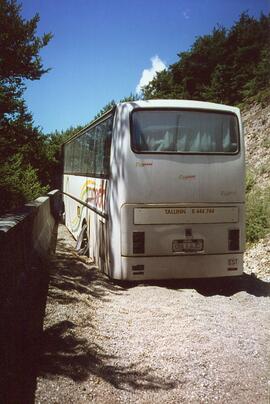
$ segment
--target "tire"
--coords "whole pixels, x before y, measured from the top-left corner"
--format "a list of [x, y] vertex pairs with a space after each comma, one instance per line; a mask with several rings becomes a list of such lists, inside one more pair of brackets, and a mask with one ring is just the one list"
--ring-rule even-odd
[[88, 234], [87, 225], [85, 222], [82, 227], [81, 231], [77, 240], [76, 246], [75, 249], [79, 255], [85, 255], [89, 256], [89, 245]]

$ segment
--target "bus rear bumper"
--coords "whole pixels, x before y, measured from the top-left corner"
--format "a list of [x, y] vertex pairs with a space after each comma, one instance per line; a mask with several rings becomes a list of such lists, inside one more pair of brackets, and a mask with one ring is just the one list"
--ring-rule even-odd
[[122, 268], [120, 277], [116, 276], [117, 279], [130, 280], [172, 279], [199, 278], [221, 277], [242, 275], [243, 271], [243, 253], [236, 254], [203, 255], [181, 256], [155, 257], [122, 257]]

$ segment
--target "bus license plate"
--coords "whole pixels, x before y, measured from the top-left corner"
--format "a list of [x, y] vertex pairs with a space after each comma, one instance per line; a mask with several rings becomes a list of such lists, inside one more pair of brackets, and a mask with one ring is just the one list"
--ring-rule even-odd
[[172, 251], [175, 252], [195, 252], [202, 251], [203, 249], [203, 240], [201, 239], [194, 239], [190, 240], [174, 240], [172, 244]]

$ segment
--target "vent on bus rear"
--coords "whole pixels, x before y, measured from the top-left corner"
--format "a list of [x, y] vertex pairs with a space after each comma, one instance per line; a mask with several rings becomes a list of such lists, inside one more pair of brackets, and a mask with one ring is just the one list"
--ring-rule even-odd
[[143, 232], [133, 232], [133, 253], [136, 254], [144, 254], [145, 252], [145, 233]]
[[228, 231], [228, 247], [229, 251], [234, 251], [239, 250], [240, 243], [240, 239], [239, 235], [240, 235], [239, 229], [232, 229]]
[[134, 265], [136, 266], [132, 266], [132, 271], [133, 275], [144, 275], [144, 265]]

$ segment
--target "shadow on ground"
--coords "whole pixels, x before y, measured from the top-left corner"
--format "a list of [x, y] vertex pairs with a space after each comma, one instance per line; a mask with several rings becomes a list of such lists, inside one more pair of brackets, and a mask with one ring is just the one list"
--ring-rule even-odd
[[[59, 239], [57, 246], [57, 252], [46, 265], [39, 262], [31, 272], [31, 277], [23, 282], [14, 299], [0, 306], [0, 358], [1, 362], [0, 385], [0, 404], [33, 404], [35, 400], [35, 394], [38, 377], [50, 379], [62, 376], [67, 377], [79, 383], [94, 375], [112, 384], [115, 388], [131, 390], [136, 389], [146, 390], [151, 389], [170, 389], [175, 387], [175, 382], [167, 381], [153, 375], [149, 369], [138, 371], [138, 363], [128, 367], [112, 364], [117, 362], [117, 358], [106, 355], [102, 348], [94, 343], [94, 338], [82, 338], [77, 324], [67, 319], [53, 323], [43, 330], [46, 301], [50, 300], [50, 307], [56, 307], [56, 311], [62, 304], [64, 311], [68, 310], [68, 306], [78, 303], [82, 299], [89, 299], [89, 305], [98, 300], [105, 301], [109, 300], [111, 294], [127, 293], [124, 288], [109, 281], [94, 266], [90, 267], [85, 257], [80, 257], [66, 244], [65, 240]], [[90, 317], [89, 328], [93, 330]]]
[[9, 299], [0, 302], [0, 404], [33, 404], [36, 386], [37, 368], [39, 353], [40, 337], [41, 339], [48, 285], [48, 278], [43, 262], [37, 262], [31, 269], [24, 279], [20, 279], [19, 285]]
[[[130, 366], [121, 366], [117, 364], [117, 357], [109, 356], [105, 353], [102, 347], [95, 344], [91, 332], [94, 332], [94, 327], [91, 321], [91, 313], [87, 319], [87, 328], [90, 335], [87, 339], [81, 337], [79, 324], [67, 319], [55, 323], [49, 326], [44, 330], [40, 346], [40, 355], [38, 365], [38, 375], [43, 378], [54, 379], [60, 376], [67, 377], [77, 382], [81, 382], [95, 376], [111, 384], [118, 389], [133, 390], [137, 389], [141, 390], [160, 389], [168, 390], [177, 386], [174, 382], [164, 380], [152, 374], [150, 369], [138, 370], [141, 364], [137, 363]], [[68, 309], [68, 305], [78, 303], [82, 300], [87, 301], [90, 306], [99, 300], [103, 302], [109, 302], [112, 295], [126, 293], [126, 289], [110, 281], [95, 267], [90, 265], [86, 257], [81, 257], [76, 254], [73, 248], [69, 248], [65, 239], [58, 239], [57, 252], [51, 262], [50, 275], [50, 284], [48, 295], [51, 305], [59, 306], [63, 304]]]
[[94, 375], [113, 385], [116, 389], [131, 390], [151, 390], [160, 389], [167, 390], [176, 387], [176, 382], [168, 382], [158, 377], [151, 374], [151, 370], [137, 371], [138, 363], [128, 367], [117, 365], [112, 366], [108, 363], [117, 362], [117, 357], [107, 355], [100, 346], [83, 338], [76, 337], [72, 332], [76, 328], [75, 324], [69, 321], [62, 321], [50, 327], [44, 332], [43, 339], [42, 355], [40, 365], [40, 375], [46, 378], [57, 378], [57, 376], [65, 376], [77, 382], [81, 382], [88, 379], [90, 375]]
[[[106, 355], [102, 347], [93, 343], [95, 337], [82, 338], [78, 332], [78, 324], [67, 320], [53, 324], [44, 331], [41, 346], [41, 353], [39, 365], [39, 375], [44, 378], [55, 379], [60, 376], [67, 377], [77, 382], [81, 382], [95, 376], [111, 384], [117, 389], [136, 390], [174, 389], [181, 381], [175, 382], [160, 378], [153, 374], [150, 369], [143, 371], [137, 371], [142, 367], [138, 362], [129, 368], [117, 364], [119, 358]], [[55, 259], [52, 263], [49, 296], [57, 304], [69, 304], [78, 303], [82, 298], [90, 297], [90, 305], [98, 299], [109, 304], [112, 294], [124, 294], [131, 288], [143, 286], [154, 286], [177, 290], [194, 289], [204, 297], [216, 295], [231, 296], [241, 291], [257, 296], [269, 296], [269, 284], [246, 274], [240, 277], [207, 279], [151, 281], [138, 283], [124, 282], [114, 282], [109, 280], [99, 272], [97, 268], [87, 265], [85, 259], [75, 254], [73, 250], [67, 247], [65, 240], [59, 239], [58, 244], [58, 252]], [[89, 333], [94, 332], [94, 328], [90, 318]]]
[[207, 297], [217, 295], [226, 296], [228, 297], [240, 292], [243, 291], [251, 295], [258, 297], [265, 297], [270, 296], [270, 283], [259, 279], [252, 275], [244, 274], [242, 276], [223, 278], [206, 278], [200, 279], [166, 280], [159, 280], [139, 282], [131, 283], [133, 282], [117, 282], [116, 284], [127, 290], [128, 289], [133, 288], [139, 285], [142, 286], [154, 286], [176, 290], [187, 289], [194, 289], [200, 294]]
[[89, 260], [85, 257], [80, 257], [73, 249], [68, 247], [63, 239], [59, 239], [58, 242], [57, 252], [55, 256], [51, 261], [49, 297], [51, 297], [59, 303], [68, 304], [80, 300], [80, 295], [84, 294], [96, 299], [107, 300], [110, 293], [115, 294], [121, 293], [124, 290], [119, 286], [109, 282], [106, 277], [102, 275], [94, 265], [90, 265]]

